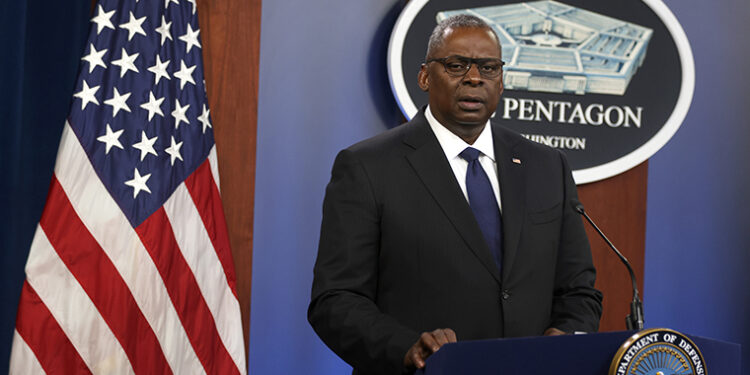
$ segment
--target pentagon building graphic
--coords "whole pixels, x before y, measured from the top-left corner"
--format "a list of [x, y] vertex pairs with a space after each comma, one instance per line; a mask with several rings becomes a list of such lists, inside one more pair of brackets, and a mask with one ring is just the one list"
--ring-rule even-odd
[[437, 22], [454, 15], [464, 13], [474, 15], [484, 20], [494, 29], [501, 41], [503, 58], [506, 63], [504, 75], [505, 89], [563, 93], [572, 93], [582, 95], [588, 93], [623, 95], [631, 79], [645, 59], [648, 44], [652, 34], [651, 29], [564, 4], [556, 1], [536, 1], [530, 2], [439, 12], [437, 16]]

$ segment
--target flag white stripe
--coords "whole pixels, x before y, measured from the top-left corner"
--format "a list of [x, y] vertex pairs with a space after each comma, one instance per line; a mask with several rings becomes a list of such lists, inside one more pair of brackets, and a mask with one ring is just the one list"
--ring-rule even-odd
[[213, 176], [214, 182], [217, 188], [221, 193], [219, 174], [218, 161], [216, 147], [214, 144], [211, 149], [208, 156], [209, 163], [211, 171]]
[[36, 356], [31, 349], [15, 329], [12, 344], [12, 348], [10, 356], [10, 362], [9, 375], [45, 374], [45, 372], [41, 366]]
[[173, 230], [176, 240], [185, 260], [195, 276], [199, 288], [207, 305], [213, 316], [221, 339], [230, 355], [239, 369], [245, 369], [244, 357], [244, 345], [239, 302], [233, 294], [229, 285], [223, 268], [199, 213], [186, 186], [183, 182], [178, 186], [173, 194], [164, 204], [164, 208]]
[[[93, 374], [135, 374], [126, 354], [91, 300], [54, 249], [41, 227], [37, 226], [26, 267], [27, 281], [36, 292]], [[96, 344], [91, 346], [92, 338], [96, 338]], [[66, 293], [59, 293], [62, 289]]]
[[106, 253], [129, 288], [135, 300], [154, 332], [161, 345], [164, 354], [170, 366], [175, 374], [201, 374], [205, 372], [192, 347], [157, 269], [137, 234], [97, 176], [75, 134], [67, 122], [62, 137], [55, 169], [56, 176], [81, 220]]

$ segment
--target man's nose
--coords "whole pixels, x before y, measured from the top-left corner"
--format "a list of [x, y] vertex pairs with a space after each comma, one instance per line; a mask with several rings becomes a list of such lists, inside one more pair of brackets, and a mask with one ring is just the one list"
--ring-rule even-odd
[[463, 82], [467, 84], [477, 85], [483, 83], [483, 81], [480, 73], [478, 64], [472, 63], [469, 68], [468, 72], [464, 76]]

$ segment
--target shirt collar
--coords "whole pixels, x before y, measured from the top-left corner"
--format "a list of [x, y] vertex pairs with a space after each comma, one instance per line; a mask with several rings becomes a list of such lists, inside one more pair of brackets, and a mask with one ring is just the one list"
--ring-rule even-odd
[[425, 111], [425, 116], [433, 132], [436, 136], [448, 160], [456, 158], [466, 147], [472, 147], [478, 150], [483, 154], [488, 157], [494, 162], [495, 161], [494, 148], [490, 121], [488, 120], [479, 136], [472, 146], [453, 133], [440, 123], [432, 114], [431, 109], [428, 105]]

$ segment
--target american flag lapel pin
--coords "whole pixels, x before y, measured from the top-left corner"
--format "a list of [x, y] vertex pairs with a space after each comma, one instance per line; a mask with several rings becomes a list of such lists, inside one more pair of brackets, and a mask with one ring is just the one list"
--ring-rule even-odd
[[521, 164], [521, 160], [518, 158], [512, 158], [512, 162], [516, 164], [520, 164], [519, 165]]

